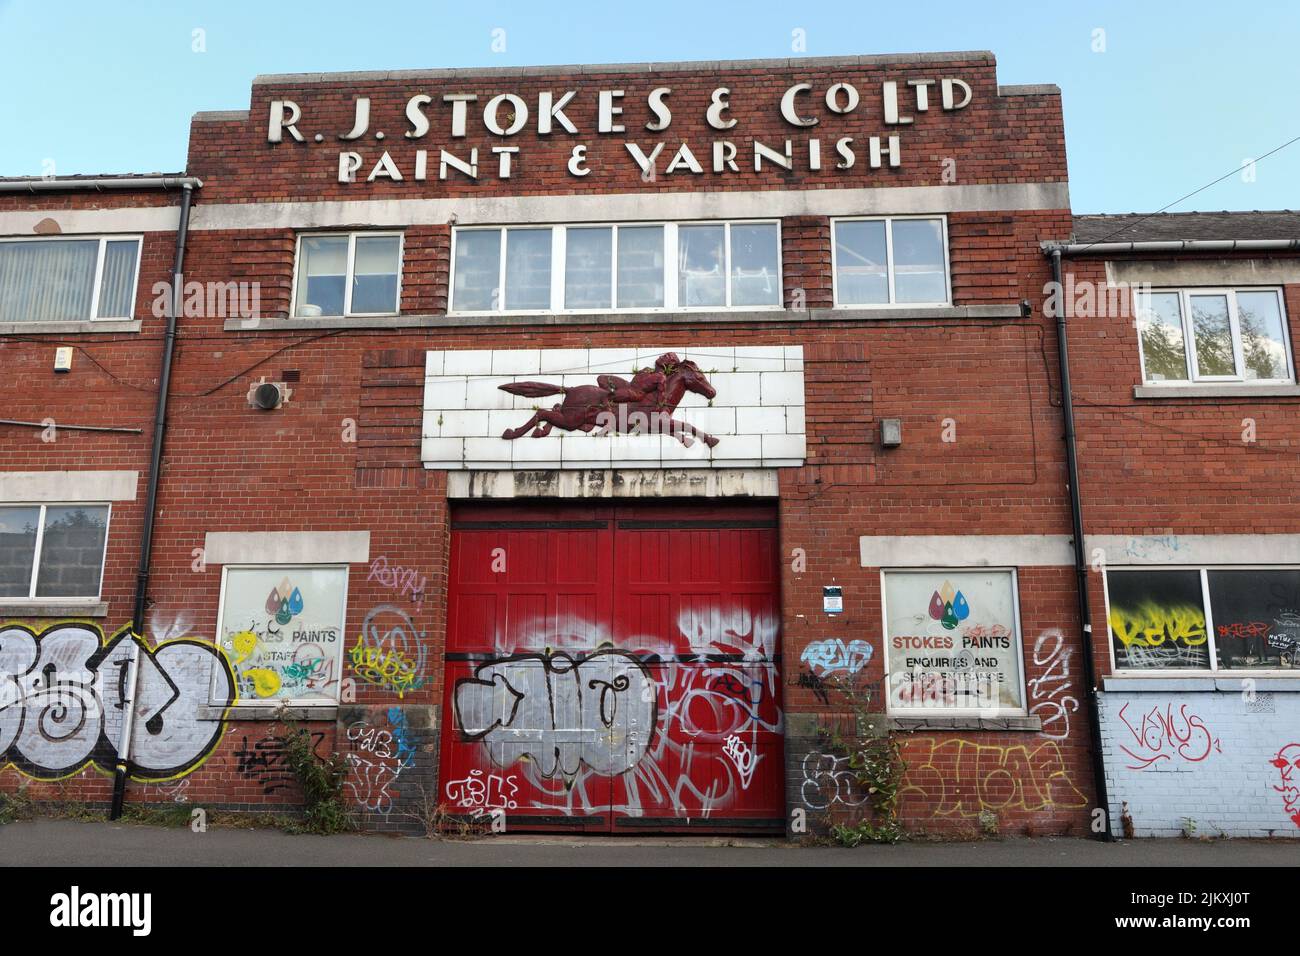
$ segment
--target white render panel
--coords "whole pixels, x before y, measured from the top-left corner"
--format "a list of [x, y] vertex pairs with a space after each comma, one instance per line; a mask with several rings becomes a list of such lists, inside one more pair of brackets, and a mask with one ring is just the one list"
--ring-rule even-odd
[[209, 564], [219, 565], [236, 564], [289, 564], [364, 563], [370, 561], [370, 531], [315, 532], [264, 532], [238, 531], [234, 532], [206, 532], [204, 547], [204, 560]]
[[90, 502], [132, 501], [136, 499], [140, 473], [136, 471], [35, 471], [31, 472], [0, 472], [0, 502], [10, 503], [63, 502], [69, 503]]
[[[426, 364], [422, 457], [426, 468], [453, 470], [664, 468], [762, 468], [802, 466], [806, 457], [802, 346], [714, 346], [698, 348], [680, 346], [574, 349], [463, 350], [429, 353]], [[567, 388], [594, 385], [598, 374], [613, 374], [628, 378], [668, 351], [695, 362], [717, 393], [712, 401], [697, 393], [687, 392], [672, 417], [719, 439], [713, 449], [697, 438], [689, 447], [671, 435], [567, 432], [556, 426], [544, 438], [525, 434], [514, 440], [503, 439], [503, 432], [525, 425], [536, 410], [547, 410], [563, 402], [563, 394], [537, 397], [517, 396], [501, 390], [500, 385], [533, 380]]]

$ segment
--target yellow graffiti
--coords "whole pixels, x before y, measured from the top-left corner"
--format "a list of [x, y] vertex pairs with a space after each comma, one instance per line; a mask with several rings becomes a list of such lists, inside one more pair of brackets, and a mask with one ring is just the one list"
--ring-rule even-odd
[[908, 768], [904, 776], [900, 793], [902, 801], [922, 801], [934, 816], [977, 816], [983, 812], [1009, 809], [1031, 811], [1086, 807], [1088, 799], [1074, 784], [1068, 775], [1059, 744], [1053, 741], [1040, 742], [1032, 751], [1025, 745], [1001, 746], [960, 739], [941, 740], [929, 738], [927, 752], [917, 759], [906, 753]]
[[1192, 605], [1163, 606], [1152, 602], [1146, 602], [1134, 608], [1111, 608], [1109, 619], [1111, 630], [1124, 646], [1159, 647], [1169, 642], [1190, 647], [1205, 644], [1208, 636], [1203, 609]]
[[415, 663], [394, 649], [385, 650], [365, 645], [361, 636], [348, 654], [354, 670], [361, 679], [369, 683], [396, 691], [400, 699], [408, 691], [418, 688], [423, 682], [418, 676]]
[[246, 660], [253, 652], [257, 645], [258, 641], [257, 635], [250, 631], [241, 631], [231, 636], [231, 644], [236, 655], [234, 662], [236, 666]]
[[252, 680], [254, 692], [258, 697], [265, 698], [274, 696], [279, 690], [281, 686], [281, 678], [275, 671], [264, 668], [255, 668], [242, 672], [242, 676]]

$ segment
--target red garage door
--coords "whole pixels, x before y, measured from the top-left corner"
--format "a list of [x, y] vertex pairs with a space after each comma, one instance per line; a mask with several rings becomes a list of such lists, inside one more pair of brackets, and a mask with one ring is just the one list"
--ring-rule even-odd
[[445, 802], [462, 813], [505, 809], [510, 827], [590, 831], [783, 828], [783, 769], [776, 519], [772, 507], [669, 506], [661, 507], [480, 507], [459, 509], [453, 516], [444, 717], [440, 784]]

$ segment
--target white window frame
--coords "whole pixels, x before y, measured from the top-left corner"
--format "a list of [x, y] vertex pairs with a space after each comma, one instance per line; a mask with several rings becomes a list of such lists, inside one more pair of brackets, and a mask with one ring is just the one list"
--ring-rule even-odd
[[[1, 244], [65, 241], [98, 241], [97, 257], [93, 282], [89, 316], [76, 319], [46, 319], [24, 320], [11, 319], [0, 313], [0, 322], [12, 322], [20, 327], [26, 323], [37, 324], [45, 322], [112, 322], [131, 321], [135, 319], [140, 286], [143, 245], [143, 234], [61, 234], [45, 236], [8, 236], [0, 237]], [[136, 250], [129, 313], [123, 316], [98, 316], [99, 310], [107, 242], [136, 241]]]
[[[831, 248], [832, 306], [839, 309], [886, 309], [947, 307], [952, 305], [952, 283], [947, 215], [938, 214], [918, 214], [914, 215], [832, 217], [831, 222]], [[944, 259], [943, 264], [945, 276], [945, 298], [939, 301], [927, 302], [896, 302], [893, 239], [893, 222], [907, 220], [938, 220], [941, 225], [941, 238]], [[888, 303], [843, 303], [840, 299], [838, 275], [837, 226], [844, 222], [885, 222], [885, 229], [889, 299]]]
[[[962, 717], [979, 716], [993, 718], [1028, 716], [1027, 680], [1019, 596], [1018, 568], [1014, 567], [951, 566], [922, 568], [910, 567], [881, 568], [879, 574], [882, 629], [883, 671], [882, 685], [887, 715], [901, 718], [924, 716], [947, 717]], [[892, 574], [966, 574], [990, 573], [1010, 573], [1014, 622], [1015, 659], [1019, 662], [1019, 687], [1021, 702], [1020, 708], [982, 708], [974, 707], [956, 708], [923, 706], [919, 707], [895, 707], [892, 698], [890, 659], [890, 639], [887, 600], [886, 576]]]
[[[1142, 295], [1178, 294], [1184, 349], [1185, 365], [1189, 378], [1182, 380], [1150, 381], [1146, 373], [1145, 358], [1140, 329], [1138, 329], [1138, 349], [1142, 384], [1146, 387], [1176, 388], [1207, 384], [1241, 384], [1245, 386], [1260, 385], [1295, 384], [1295, 370], [1290, 331], [1283, 288], [1276, 286], [1182, 287], [1161, 287], [1145, 290]], [[1244, 363], [1236, 296], [1241, 292], [1272, 292], [1277, 298], [1282, 325], [1284, 347], [1286, 352], [1287, 377], [1270, 379], [1248, 379], [1244, 377]], [[1232, 376], [1201, 376], [1197, 364], [1190, 300], [1194, 296], [1209, 296], [1224, 295], [1227, 299], [1234, 364], [1239, 373]]]
[[[15, 508], [39, 508], [39, 514], [32, 572], [27, 597], [0, 597], [0, 606], [22, 606], [56, 604], [91, 603], [98, 602], [102, 595], [102, 588], [111, 529], [112, 503], [107, 501], [44, 502], [30, 501], [5, 501], [0, 504], [0, 510]], [[36, 596], [36, 590], [43, 548], [47, 509], [52, 508], [106, 508], [104, 543], [96, 592], [92, 595], [58, 596]]]
[[[404, 231], [377, 231], [359, 230], [350, 232], [343, 231], [302, 232], [297, 235], [293, 270], [291, 305], [289, 316], [291, 321], [310, 321], [317, 319], [376, 317], [393, 317], [401, 314], [401, 308], [405, 250], [404, 245]], [[298, 316], [299, 280], [303, 239], [338, 238], [348, 237], [348, 247], [345, 280], [344, 311], [342, 315], [322, 315], [318, 317]], [[357, 238], [394, 238], [398, 238], [398, 261], [396, 297], [396, 309], [391, 312], [374, 312], [360, 313], [351, 311], [353, 289], [356, 243]]]
[[[229, 704], [230, 708], [277, 707], [334, 707], [340, 704], [344, 659], [347, 641], [348, 588], [351, 576], [350, 565], [346, 563], [332, 562], [312, 563], [294, 562], [290, 563], [245, 563], [222, 565], [222, 572], [214, 643], [223, 654], [227, 653], [223, 646], [225, 606], [228, 575], [231, 570], [283, 570], [287, 573], [291, 569], [337, 569], [343, 571], [342, 609], [338, 656], [336, 662], [338, 678], [334, 697], [289, 698], [240, 698], [238, 692], [238, 677], [233, 660], [229, 661], [235, 697]], [[216, 697], [217, 671], [214, 667], [209, 690], [209, 703], [224, 703]]]
[[[1266, 668], [1219, 668], [1217, 647], [1208, 580], [1208, 572], [1239, 570], [1288, 571], [1300, 570], [1300, 565], [1290, 564], [1278, 565], [1256, 564], [1247, 565], [1195, 564], [1160, 564], [1156, 565], [1108, 565], [1102, 577], [1105, 609], [1105, 633], [1110, 662], [1111, 676], [1129, 679], [1145, 677], [1220, 677], [1227, 675], [1234, 678], [1257, 677], [1271, 680], [1285, 678], [1300, 682], [1300, 667], [1288, 669]], [[1117, 664], [1114, 642], [1109, 622], [1111, 610], [1109, 591], [1109, 574], [1113, 572], [1124, 573], [1159, 571], [1198, 571], [1200, 576], [1202, 603], [1207, 628], [1208, 668], [1146, 668], [1122, 667]]]
[[[503, 224], [454, 226], [452, 232], [449, 274], [449, 316], [527, 315], [598, 315], [614, 313], [642, 314], [687, 312], [704, 313], [723, 311], [785, 311], [781, 220], [776, 218], [721, 220], [583, 222], [517, 225]], [[678, 227], [696, 225], [724, 226], [726, 306], [679, 306]], [[776, 231], [778, 302], [770, 305], [732, 306], [731, 246], [731, 229], [733, 225], [773, 225]], [[617, 303], [618, 237], [620, 228], [662, 227], [664, 243], [664, 305], [655, 307], [635, 306], [620, 307]], [[611, 270], [610, 307], [600, 308], [572, 309], [564, 307], [567, 231], [573, 229], [611, 228]], [[505, 284], [506, 268], [507, 230], [550, 229], [552, 238], [550, 307], [546, 309], [510, 310]], [[491, 310], [459, 310], [455, 302], [455, 272], [457, 257], [457, 237], [463, 232], [496, 230], [501, 232], [498, 288], [500, 292], [499, 308]]]

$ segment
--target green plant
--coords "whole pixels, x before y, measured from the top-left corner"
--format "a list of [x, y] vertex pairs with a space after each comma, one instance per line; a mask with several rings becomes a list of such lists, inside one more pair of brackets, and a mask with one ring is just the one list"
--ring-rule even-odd
[[0, 793], [0, 825], [29, 818], [34, 814], [35, 806], [27, 796], [24, 788], [14, 793]]
[[287, 830], [329, 835], [357, 829], [355, 816], [343, 793], [349, 768], [345, 757], [336, 752], [325, 758], [316, 753], [311, 736], [306, 730], [290, 724], [281, 740], [284, 762], [293, 771], [301, 786], [305, 801], [303, 822], [297, 826], [286, 826]]
[[845, 757], [857, 784], [866, 795], [865, 809], [857, 808], [854, 818], [844, 823], [834, 823], [830, 828], [831, 836], [841, 845], [851, 847], [866, 842], [894, 844], [908, 836], [899, 819], [898, 804], [906, 763], [902, 758], [900, 743], [888, 734], [876, 734], [874, 721], [881, 717], [870, 710], [871, 692], [850, 680], [836, 679], [827, 682], [827, 687], [844, 699], [852, 714], [853, 732], [846, 738], [837, 726], [822, 726], [819, 731], [824, 745], [834, 754]]

